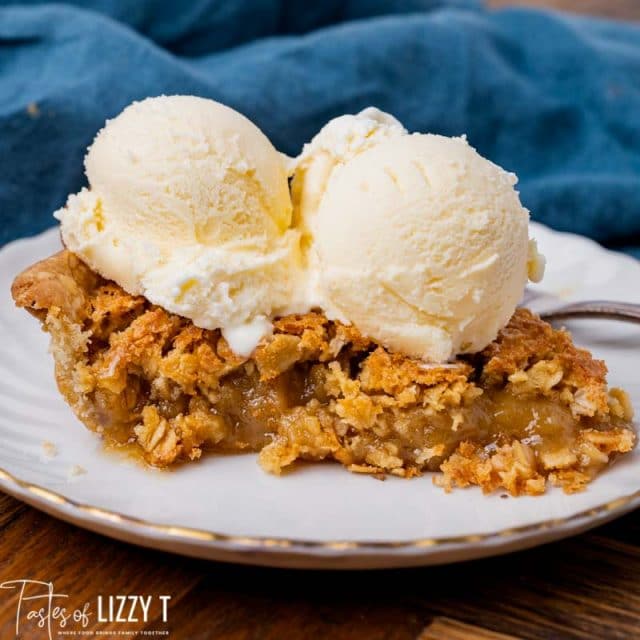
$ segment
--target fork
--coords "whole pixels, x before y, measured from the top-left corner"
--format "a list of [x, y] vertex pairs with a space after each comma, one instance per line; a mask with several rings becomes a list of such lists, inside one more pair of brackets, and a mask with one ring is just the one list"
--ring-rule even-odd
[[527, 289], [523, 299], [521, 305], [539, 307], [541, 303], [545, 308], [539, 311], [540, 317], [548, 321], [576, 318], [596, 318], [611, 319], [629, 322], [640, 323], [640, 304], [598, 300], [577, 302], [558, 306], [558, 299], [551, 295]]

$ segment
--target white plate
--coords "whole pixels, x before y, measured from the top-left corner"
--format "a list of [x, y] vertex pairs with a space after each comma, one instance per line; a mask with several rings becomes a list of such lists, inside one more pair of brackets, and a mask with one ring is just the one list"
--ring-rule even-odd
[[[23, 310], [15, 310], [8, 291], [13, 278], [21, 269], [59, 249], [57, 230], [51, 230], [41, 235], [6, 246], [0, 254], [0, 486], [3, 490], [57, 517], [128, 542], [210, 559], [288, 567], [363, 568], [436, 564], [503, 553], [566, 537], [612, 519], [640, 505], [640, 449], [626, 456], [591, 484], [585, 492], [568, 497], [556, 489], [541, 497], [503, 498], [498, 494], [484, 497], [478, 489], [458, 490], [448, 495], [433, 485], [429, 476], [411, 480], [391, 478], [384, 482], [347, 472], [337, 464], [306, 465], [280, 478], [264, 474], [253, 455], [208, 457], [171, 473], [152, 470], [116, 455], [103, 452], [99, 440], [78, 422], [56, 391], [46, 336]], [[640, 261], [606, 251], [588, 240], [534, 225], [533, 232], [550, 263], [543, 288], [565, 299], [610, 298], [639, 301]], [[584, 321], [573, 325], [575, 338], [609, 363], [611, 385], [623, 385], [632, 395], [636, 407], [640, 407], [640, 377], [635, 366], [640, 349], [639, 327], [611, 322]], [[57, 455], [47, 457], [42, 446], [46, 440], [56, 445]], [[87, 473], [73, 475], [75, 465], [81, 466]]]

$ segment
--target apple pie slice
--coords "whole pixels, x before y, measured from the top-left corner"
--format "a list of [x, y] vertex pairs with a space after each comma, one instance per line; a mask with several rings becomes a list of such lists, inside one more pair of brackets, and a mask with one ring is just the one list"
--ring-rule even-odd
[[277, 475], [297, 460], [336, 460], [353, 472], [408, 477], [427, 471], [442, 471], [435, 480], [447, 489], [478, 484], [486, 493], [501, 488], [514, 495], [543, 493], [548, 480], [570, 492], [580, 490], [617, 455], [631, 451], [635, 443], [630, 401], [622, 389], [607, 389], [605, 364], [574, 345], [568, 332], [556, 330], [526, 309], [518, 309], [494, 342], [479, 353], [436, 366], [389, 351], [349, 326], [329, 320], [319, 312], [283, 317], [275, 321], [273, 334], [262, 341], [251, 357], [241, 357], [231, 350], [219, 331], [202, 329], [99, 276], [67, 249], [31, 267], [16, 278], [12, 291], [16, 304], [34, 314], [50, 334], [58, 387], [80, 420], [112, 445], [134, 448], [150, 464], [161, 467], [199, 458], [204, 451], [259, 451], [260, 465]]

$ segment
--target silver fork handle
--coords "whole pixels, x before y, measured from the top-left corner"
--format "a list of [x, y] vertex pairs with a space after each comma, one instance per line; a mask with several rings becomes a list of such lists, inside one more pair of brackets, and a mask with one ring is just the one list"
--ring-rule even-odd
[[566, 305], [540, 314], [543, 319], [548, 320], [558, 320], [574, 318], [601, 318], [612, 319], [630, 322], [640, 323], [640, 304], [606, 301], [585, 301]]

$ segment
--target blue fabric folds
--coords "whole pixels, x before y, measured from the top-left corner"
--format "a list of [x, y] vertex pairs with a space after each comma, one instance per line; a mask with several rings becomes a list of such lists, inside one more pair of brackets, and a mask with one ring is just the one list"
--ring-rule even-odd
[[52, 211], [63, 204], [67, 195], [84, 184], [82, 157], [98, 129], [132, 100], [158, 94], [189, 93], [217, 99], [243, 112], [260, 126], [280, 150], [293, 155], [331, 117], [373, 105], [396, 115], [410, 130], [466, 135], [479, 152], [519, 175], [522, 200], [536, 219], [559, 229], [575, 231], [640, 255], [640, 26], [529, 10], [489, 11], [473, 0], [329, 0], [315, 4], [293, 0], [97, 0], [63, 4], [26, 3], [0, 7], [0, 244], [53, 225]]

